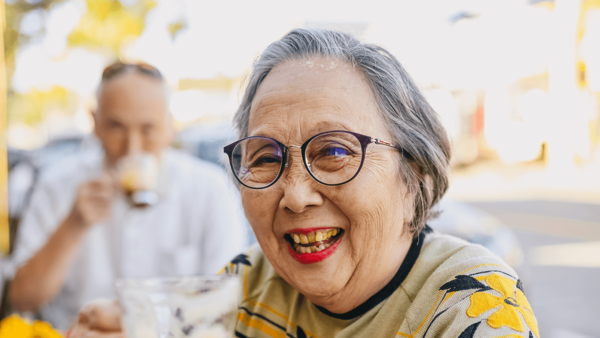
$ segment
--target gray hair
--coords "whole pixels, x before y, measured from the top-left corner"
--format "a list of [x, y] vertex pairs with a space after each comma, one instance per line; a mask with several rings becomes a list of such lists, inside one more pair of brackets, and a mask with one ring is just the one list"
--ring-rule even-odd
[[400, 171], [411, 198], [412, 217], [408, 222], [410, 231], [416, 236], [425, 226], [425, 222], [436, 215], [433, 208], [446, 192], [449, 185], [449, 167], [451, 148], [446, 132], [440, 120], [419, 89], [397, 59], [382, 47], [372, 44], [362, 43], [351, 35], [336, 31], [312, 29], [294, 29], [281, 39], [269, 45], [254, 63], [243, 98], [234, 118], [234, 126], [238, 130], [240, 138], [247, 137], [251, 105], [259, 86], [273, 68], [287, 61], [317, 57], [331, 57], [348, 62], [364, 74], [372, 90], [382, 118], [387, 126], [395, 144], [400, 145], [410, 156], [400, 158]]
[[166, 105], [166, 110], [168, 113], [171, 94], [170, 89], [163, 75], [158, 69], [151, 65], [144, 63], [126, 63], [119, 61], [117, 61], [106, 67], [103, 71], [100, 82], [95, 93], [95, 105], [94, 110], [96, 110], [98, 105], [103, 88], [106, 84], [108, 82], [115, 78], [120, 77], [129, 73], [134, 73], [146, 76], [146, 77], [160, 81], [163, 89], [163, 92]]

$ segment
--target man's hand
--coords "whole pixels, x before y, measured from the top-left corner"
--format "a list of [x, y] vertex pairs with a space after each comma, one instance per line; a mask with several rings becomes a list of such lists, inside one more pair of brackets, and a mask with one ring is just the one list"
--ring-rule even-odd
[[85, 306], [80, 312], [78, 322], [74, 328], [70, 331], [69, 338], [125, 338], [121, 325], [121, 318], [122, 312], [119, 303], [116, 301], [112, 302], [98, 301]]
[[75, 222], [84, 226], [88, 227], [94, 224], [109, 218], [111, 213], [112, 202], [115, 190], [114, 181], [108, 173], [104, 173], [100, 178], [83, 183], [78, 189], [74, 204], [69, 217]]
[[85, 183], [80, 186], [70, 213], [61, 223], [50, 237], [44, 246], [17, 271], [10, 288], [9, 297], [14, 307], [20, 311], [32, 311], [42, 306], [52, 299], [61, 289], [68, 271], [76, 257], [78, 249], [84, 240], [88, 229], [94, 224], [110, 217], [114, 193], [116, 189], [110, 174], [106, 172], [99, 178]]

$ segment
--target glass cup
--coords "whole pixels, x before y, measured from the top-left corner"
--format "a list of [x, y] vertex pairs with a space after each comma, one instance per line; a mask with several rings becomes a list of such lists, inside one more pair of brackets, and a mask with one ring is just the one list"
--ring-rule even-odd
[[154, 205], [158, 200], [158, 195], [156, 188], [158, 181], [159, 163], [156, 157], [147, 153], [140, 153], [126, 156], [118, 161], [116, 166], [120, 185], [124, 191], [129, 201], [133, 206], [142, 208]]
[[238, 276], [226, 275], [205, 277], [190, 277], [143, 280], [117, 280], [116, 286], [123, 312], [123, 327], [127, 338], [219, 338], [232, 337], [236, 320], [237, 309], [241, 299], [241, 284]]

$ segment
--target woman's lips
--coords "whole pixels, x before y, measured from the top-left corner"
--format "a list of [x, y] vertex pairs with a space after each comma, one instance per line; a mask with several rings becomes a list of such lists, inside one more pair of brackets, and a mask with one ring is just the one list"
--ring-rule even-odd
[[313, 227], [311, 228], [296, 228], [291, 230], [286, 233], [289, 234], [295, 234], [293, 233], [300, 234], [304, 234], [306, 235], [312, 232], [315, 232], [321, 230], [329, 230], [338, 229], [340, 228], [326, 227]]
[[284, 236], [288, 243], [288, 250], [290, 254], [294, 259], [302, 264], [309, 264], [322, 261], [333, 254], [341, 242], [343, 234], [343, 230], [338, 228], [310, 228], [306, 229], [294, 229]]

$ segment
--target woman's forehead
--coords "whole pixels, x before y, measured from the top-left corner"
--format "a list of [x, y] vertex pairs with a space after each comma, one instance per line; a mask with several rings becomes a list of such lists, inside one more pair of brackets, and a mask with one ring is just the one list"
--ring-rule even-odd
[[254, 101], [260, 100], [262, 96], [270, 96], [284, 89], [292, 90], [300, 94], [307, 93], [321, 89], [337, 89], [337, 94], [345, 95], [354, 94], [359, 91], [366, 91], [362, 94], [369, 95], [369, 89], [365, 77], [359, 69], [346, 62], [331, 58], [310, 58], [312, 59], [292, 60], [283, 63], [272, 69], [260, 85], [257, 91]]
[[[266, 134], [273, 132], [281, 132], [288, 133], [292, 130], [298, 130], [309, 134], [323, 130], [330, 130], [341, 125], [347, 125], [346, 129], [358, 132], [366, 132], [372, 124], [379, 121], [376, 105], [371, 91], [364, 76], [349, 64], [338, 60], [330, 59], [298, 60], [287, 62], [273, 69], [261, 84], [253, 101], [250, 114], [249, 129], [249, 135]], [[326, 126], [331, 123], [331, 127]]]

